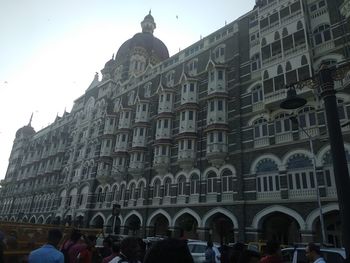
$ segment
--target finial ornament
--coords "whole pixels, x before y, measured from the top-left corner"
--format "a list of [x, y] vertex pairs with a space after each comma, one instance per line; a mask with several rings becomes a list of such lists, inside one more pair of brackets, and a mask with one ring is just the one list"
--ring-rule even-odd
[[151, 15], [151, 8], [149, 11], [149, 15]]

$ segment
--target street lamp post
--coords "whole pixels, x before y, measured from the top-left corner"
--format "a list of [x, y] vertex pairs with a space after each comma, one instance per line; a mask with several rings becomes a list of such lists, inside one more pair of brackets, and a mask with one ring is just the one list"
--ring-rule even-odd
[[[322, 65], [318, 73], [314, 79], [304, 80], [306, 84], [313, 84], [317, 83], [319, 95], [324, 101], [328, 132], [330, 141], [334, 173], [336, 185], [342, 228], [343, 245], [345, 249], [347, 259], [350, 259], [350, 182], [344, 146], [343, 136], [342, 135], [338, 112], [333, 79], [331, 70], [324, 65]], [[301, 83], [291, 84], [292, 90], [294, 89], [294, 94], [287, 94], [295, 96], [290, 96], [280, 104], [281, 108], [288, 109], [295, 109], [301, 106], [300, 103], [296, 103], [300, 98], [296, 96], [295, 89], [293, 85], [302, 87], [302, 80]], [[340, 66], [345, 68], [350, 65], [346, 64], [345, 66]]]
[[313, 171], [314, 175], [313, 176], [315, 183], [316, 191], [317, 203], [319, 211], [320, 221], [321, 233], [322, 239], [322, 243], [325, 244], [326, 242], [325, 227], [321, 201], [320, 196], [319, 187], [316, 169], [316, 159], [313, 146], [313, 142], [312, 138], [308, 132], [301, 126], [296, 117], [292, 116], [294, 117], [290, 117], [290, 120], [294, 123], [298, 125], [298, 126], [302, 131], [308, 138], [310, 149], [312, 155]]

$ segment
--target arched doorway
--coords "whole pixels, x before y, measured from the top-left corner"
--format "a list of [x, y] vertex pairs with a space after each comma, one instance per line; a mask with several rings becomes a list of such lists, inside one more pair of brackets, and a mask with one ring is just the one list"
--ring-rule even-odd
[[289, 216], [283, 213], [279, 212], [275, 212], [266, 216], [263, 221], [262, 226], [262, 239], [267, 240], [276, 240], [283, 244], [288, 244], [293, 243], [300, 242], [299, 226], [296, 220]]
[[208, 222], [209, 229], [209, 237], [212, 241], [220, 243], [221, 245], [224, 244], [233, 243], [234, 241], [234, 227], [233, 223], [231, 219], [225, 215], [221, 213], [217, 213], [213, 215], [212, 215]]
[[135, 215], [131, 215], [127, 220], [125, 223], [125, 234], [130, 235], [137, 236], [139, 234], [141, 226], [140, 218]]
[[[333, 245], [336, 247], [342, 247], [342, 240], [341, 223], [340, 218], [339, 211], [332, 211], [323, 215], [323, 220], [324, 218], [325, 234], [326, 238], [325, 242]], [[314, 242], [322, 243], [321, 226], [319, 218], [319, 216], [315, 221], [313, 229], [314, 229], [315, 234], [314, 238]]]
[[158, 214], [160, 215], [155, 216], [152, 221], [150, 225], [153, 226], [153, 236], [169, 236], [169, 224], [168, 219], [162, 214]]
[[186, 213], [182, 215], [176, 220], [175, 225], [178, 231], [179, 232], [175, 235], [181, 237], [188, 239], [198, 239], [197, 229], [198, 225], [197, 221], [193, 216], [188, 213]]
[[104, 219], [99, 215], [97, 215], [93, 220], [91, 224], [91, 226], [95, 228], [99, 228], [103, 229], [104, 223]]

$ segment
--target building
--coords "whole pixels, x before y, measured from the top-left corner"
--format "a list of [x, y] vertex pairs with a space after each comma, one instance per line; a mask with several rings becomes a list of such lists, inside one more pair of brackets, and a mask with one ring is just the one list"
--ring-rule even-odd
[[[285, 85], [309, 78], [325, 62], [331, 67], [349, 60], [349, 20], [341, 12], [346, 4], [339, 0], [259, 0], [250, 12], [171, 57], [165, 45], [152, 35], [156, 25], [150, 13], [142, 20], [142, 30], [124, 43], [101, 71], [102, 79], [97, 74], [84, 94], [76, 99], [71, 112], [66, 112], [47, 127], [35, 133], [30, 123], [17, 131], [5, 179], [2, 182], [0, 220], [40, 223], [69, 224], [104, 227], [105, 231], [143, 236], [164, 235], [182, 236], [226, 242], [278, 238], [282, 243], [320, 241], [320, 228], [319, 211], [316, 200], [318, 184], [321, 198], [328, 242], [341, 246], [341, 236], [337, 197], [322, 102], [315, 97], [315, 88], [309, 86], [297, 89], [297, 93], [308, 100], [307, 105], [295, 113], [300, 124], [313, 139], [315, 154], [310, 153], [308, 136], [300, 129], [293, 126], [289, 118], [291, 113], [280, 109], [279, 104], [286, 96]], [[349, 122], [350, 106], [350, 73], [336, 84], [341, 123]], [[350, 128], [345, 124], [343, 128], [346, 152], [350, 152]], [[313, 156], [316, 160], [316, 175], [313, 169]], [[112, 213], [113, 205], [117, 213], [116, 217]]]

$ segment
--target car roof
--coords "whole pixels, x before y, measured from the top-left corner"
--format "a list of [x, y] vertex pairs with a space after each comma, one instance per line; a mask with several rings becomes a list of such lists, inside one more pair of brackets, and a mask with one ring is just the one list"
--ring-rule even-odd
[[[345, 249], [341, 248], [325, 248], [321, 247], [320, 250], [322, 252], [332, 252], [340, 254], [344, 259], [346, 255], [345, 253]], [[295, 248], [293, 247], [287, 247], [289, 248], [285, 248], [281, 250], [282, 252], [285, 251], [294, 251], [295, 249], [300, 250], [304, 250], [307, 248], [305, 247], [299, 247]]]

